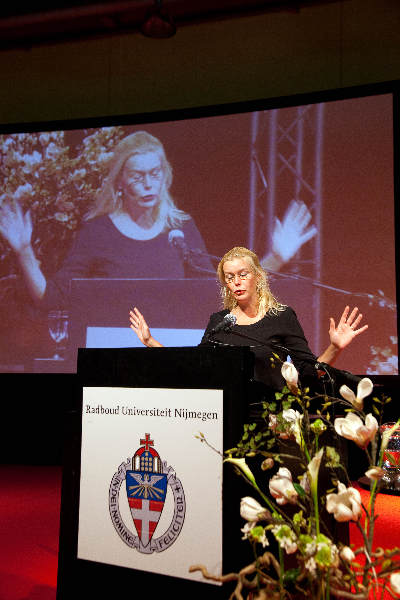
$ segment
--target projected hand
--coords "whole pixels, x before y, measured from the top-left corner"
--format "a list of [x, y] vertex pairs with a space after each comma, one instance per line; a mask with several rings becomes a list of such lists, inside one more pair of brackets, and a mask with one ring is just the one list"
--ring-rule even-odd
[[19, 203], [15, 201], [11, 202], [3, 202], [0, 208], [0, 232], [12, 247], [15, 252], [19, 253], [31, 246], [32, 228], [32, 222], [29, 209], [24, 215]]
[[316, 226], [307, 227], [311, 219], [311, 215], [308, 209], [303, 202], [292, 201], [287, 210], [282, 221], [276, 219], [274, 229], [272, 235], [272, 250], [274, 254], [279, 256], [283, 262], [289, 261], [296, 253], [300, 247], [316, 235], [317, 231]]
[[130, 328], [135, 332], [139, 339], [145, 346], [152, 347], [161, 347], [162, 345], [156, 340], [152, 336], [149, 328], [143, 316], [138, 309], [135, 307], [130, 313]]
[[332, 344], [341, 351], [348, 346], [354, 338], [367, 329], [369, 325], [365, 325], [357, 329], [357, 327], [361, 321], [363, 316], [360, 312], [357, 316], [358, 310], [356, 306], [349, 315], [350, 307], [346, 306], [342, 314], [337, 327], [335, 325], [335, 321], [331, 316], [330, 321], [329, 335], [331, 344]]

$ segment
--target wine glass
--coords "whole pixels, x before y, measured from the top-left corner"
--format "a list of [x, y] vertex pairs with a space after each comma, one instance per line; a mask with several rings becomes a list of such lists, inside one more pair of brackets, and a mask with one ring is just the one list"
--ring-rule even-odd
[[55, 360], [64, 360], [63, 356], [68, 338], [68, 323], [69, 317], [68, 312], [60, 310], [53, 310], [48, 313], [48, 326], [50, 335], [56, 344], [56, 352], [52, 358]]

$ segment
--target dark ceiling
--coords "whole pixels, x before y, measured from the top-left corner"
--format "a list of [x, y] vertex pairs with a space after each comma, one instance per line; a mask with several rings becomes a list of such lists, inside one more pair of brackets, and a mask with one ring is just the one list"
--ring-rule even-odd
[[37, 0], [29, 3], [19, 0], [12, 2], [3, 2], [0, 8], [0, 49], [23, 47], [72, 39], [79, 39], [139, 31], [149, 14], [155, 11], [165, 11], [177, 28], [193, 22], [236, 17], [246, 14], [253, 14], [271, 11], [297, 11], [308, 5], [335, 2], [340, 0], [162, 0], [79, 0]]

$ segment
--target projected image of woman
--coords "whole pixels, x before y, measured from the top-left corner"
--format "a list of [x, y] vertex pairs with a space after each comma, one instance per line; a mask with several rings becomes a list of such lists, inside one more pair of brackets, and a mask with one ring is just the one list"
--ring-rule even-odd
[[[99, 191], [92, 208], [87, 215], [63, 264], [54, 277], [47, 279], [32, 247], [32, 223], [29, 211], [24, 214], [17, 201], [4, 202], [0, 208], [0, 232], [7, 240], [16, 254], [30, 294], [34, 301], [47, 308], [64, 308], [67, 303], [71, 278], [144, 278], [177, 279], [185, 277], [213, 276], [215, 271], [208, 255], [203, 239], [190, 215], [179, 209], [170, 194], [172, 179], [172, 169], [167, 159], [162, 143], [155, 137], [144, 131], [138, 131], [124, 138], [114, 148], [108, 174]], [[302, 202], [292, 202], [282, 221], [276, 220], [272, 235], [272, 252], [261, 260], [262, 265], [269, 270], [276, 271], [294, 256], [301, 246], [316, 234], [316, 227], [310, 226], [311, 214]]]
[[[128, 136], [118, 143], [113, 152], [108, 175], [99, 191], [96, 203], [89, 212], [64, 263], [54, 278], [47, 280], [34, 253], [31, 242], [32, 234], [32, 224], [29, 212], [23, 214], [17, 202], [2, 205], [0, 212], [0, 231], [15, 251], [33, 299], [51, 307], [64, 306], [71, 278], [121, 278], [165, 278], [170, 279], [210, 274], [212, 267], [207, 255], [204, 242], [192, 218], [176, 206], [169, 192], [172, 181], [172, 170], [160, 141], [146, 132], [140, 131]], [[195, 250], [195, 259], [187, 260], [178, 242], [184, 242], [186, 247]]]

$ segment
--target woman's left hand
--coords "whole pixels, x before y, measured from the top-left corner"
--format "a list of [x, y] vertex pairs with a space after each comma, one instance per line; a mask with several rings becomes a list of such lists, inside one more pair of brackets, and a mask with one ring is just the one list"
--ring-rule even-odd
[[356, 306], [350, 313], [350, 307], [346, 306], [342, 314], [337, 327], [336, 328], [335, 321], [331, 316], [330, 321], [329, 333], [330, 341], [338, 350], [342, 350], [348, 346], [354, 338], [367, 329], [368, 325], [357, 328], [362, 319], [362, 313], [358, 314], [358, 309]]

